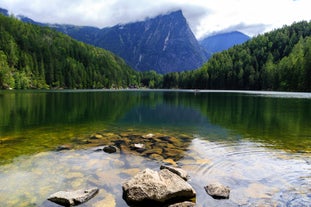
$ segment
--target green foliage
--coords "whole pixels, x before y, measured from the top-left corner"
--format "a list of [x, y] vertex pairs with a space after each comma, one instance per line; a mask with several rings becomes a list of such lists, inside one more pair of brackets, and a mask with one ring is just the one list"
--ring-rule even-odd
[[142, 86], [150, 88], [161, 88], [162, 86], [163, 76], [159, 74], [157, 74], [157, 72], [153, 70], [145, 72], [142, 73], [141, 82]]
[[74, 40], [67, 36], [47, 28], [21, 22], [13, 17], [7, 17], [0, 15], [0, 88], [4, 89], [7, 88], [26, 89], [33, 88], [97, 88], [123, 88], [132, 85], [139, 85], [140, 81], [140, 73], [133, 70], [121, 59], [108, 51], [90, 46]]
[[14, 79], [10, 68], [7, 63], [7, 58], [3, 51], [0, 50], [0, 89], [7, 89], [14, 88]]
[[289, 26], [285, 26], [282, 28], [256, 37], [242, 45], [235, 46], [226, 51], [214, 54], [210, 60], [201, 68], [193, 71], [176, 74], [166, 74], [163, 78], [163, 87], [168, 88], [187, 88], [210, 89], [253, 90], [272, 90], [295, 91], [311, 91], [311, 22], [307, 22], [303, 21]]

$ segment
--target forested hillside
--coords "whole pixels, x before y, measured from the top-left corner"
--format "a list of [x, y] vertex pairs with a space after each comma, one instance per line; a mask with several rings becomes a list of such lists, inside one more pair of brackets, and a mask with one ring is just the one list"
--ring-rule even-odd
[[228, 89], [255, 90], [271, 90], [294, 91], [311, 91], [311, 22], [305, 21], [293, 24], [256, 37], [249, 41], [241, 45], [235, 46], [223, 52], [214, 54], [210, 60], [201, 68], [193, 71], [177, 73], [171, 73], [164, 76], [163, 83], [163, 88], [188, 88], [211, 89]]
[[45, 88], [101, 88], [126, 87], [134, 85], [139, 85], [141, 74], [133, 70], [120, 58], [105, 50], [93, 47], [77, 41], [67, 36], [57, 32], [51, 29], [30, 24], [24, 23], [12, 17], [7, 17], [0, 14], [0, 89], [6, 89], [10, 88], [14, 89]]

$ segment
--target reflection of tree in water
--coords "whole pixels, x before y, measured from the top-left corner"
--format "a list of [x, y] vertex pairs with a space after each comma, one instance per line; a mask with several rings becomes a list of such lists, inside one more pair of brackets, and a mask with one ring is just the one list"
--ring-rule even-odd
[[193, 100], [196, 102], [193, 106], [200, 109], [201, 113], [208, 118], [212, 124], [216, 124], [231, 130], [236, 133], [244, 136], [244, 137], [271, 144], [275, 147], [287, 150], [311, 150], [306, 148], [310, 145], [310, 137], [311, 131], [309, 125], [311, 122], [311, 103], [310, 99], [294, 98], [268, 97], [248, 94], [228, 93], [206, 93], [202, 94], [198, 94]]
[[3, 133], [11, 130], [21, 130], [28, 128], [48, 125], [52, 124], [68, 124], [72, 125], [92, 121], [114, 121], [118, 119], [136, 103], [138, 96], [132, 96], [128, 93], [114, 92], [62, 92], [58, 91], [56, 92], [15, 92], [4, 94], [0, 100], [1, 106], [0, 110], [1, 118], [0, 132]]
[[137, 96], [132, 96], [128, 93], [114, 92], [60, 91], [50, 91], [46, 92], [40, 91], [25, 91], [21, 92], [17, 91], [5, 91], [0, 98], [0, 157], [2, 161], [9, 160], [20, 155], [29, 154], [50, 150], [64, 143], [69, 143], [73, 139], [80, 134], [91, 133], [87, 131], [97, 127], [105, 128], [105, 123], [111, 123], [118, 119], [136, 103]]

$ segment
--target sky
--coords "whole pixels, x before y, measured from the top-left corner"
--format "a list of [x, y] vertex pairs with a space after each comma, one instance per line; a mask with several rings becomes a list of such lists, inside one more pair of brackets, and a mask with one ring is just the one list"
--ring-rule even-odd
[[239, 31], [251, 36], [255, 36], [271, 30], [303, 20], [311, 21], [311, 1], [309, 0], [30, 0], [0, 0], [0, 7], [9, 10], [10, 13], [16, 15], [24, 15], [36, 21], [46, 23], [52, 23], [71, 24], [83, 26], [95, 26], [101, 28], [143, 20], [181, 9], [196, 37], [200, 39], [209, 35], [222, 32]]

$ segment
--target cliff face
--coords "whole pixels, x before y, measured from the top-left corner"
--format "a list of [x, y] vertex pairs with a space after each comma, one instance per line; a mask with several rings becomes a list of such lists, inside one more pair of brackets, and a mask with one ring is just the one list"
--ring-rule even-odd
[[160, 73], [164, 73], [188, 70], [195, 69], [201, 66], [208, 58], [204, 50], [199, 44], [192, 32], [186, 20], [181, 11], [177, 11], [169, 14], [160, 16], [140, 22], [133, 23], [122, 25], [117, 25], [113, 27], [100, 29], [92, 27], [79, 27], [67, 25], [52, 25], [55, 29], [71, 36], [76, 39], [111, 51], [124, 59], [131, 66], [138, 71], [154, 70]]

